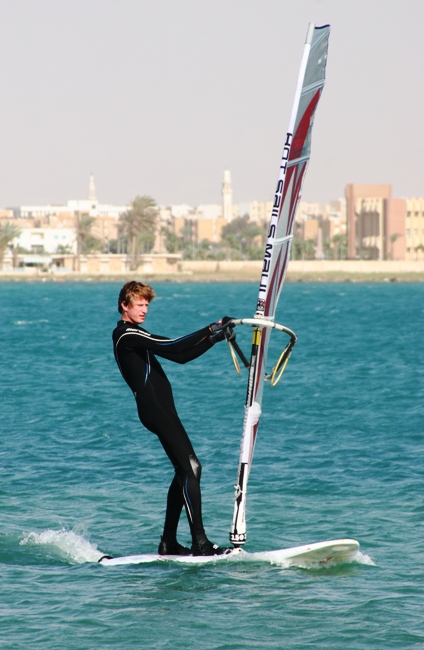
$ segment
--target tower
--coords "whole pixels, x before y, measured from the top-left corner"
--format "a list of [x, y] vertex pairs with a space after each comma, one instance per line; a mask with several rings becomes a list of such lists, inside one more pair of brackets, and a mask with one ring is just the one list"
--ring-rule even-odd
[[89, 181], [89, 191], [88, 200], [93, 202], [97, 202], [95, 186], [94, 181], [94, 177], [91, 173]]
[[222, 213], [224, 218], [229, 222], [231, 221], [233, 216], [232, 211], [232, 191], [231, 174], [229, 170], [224, 170], [224, 179], [222, 185]]

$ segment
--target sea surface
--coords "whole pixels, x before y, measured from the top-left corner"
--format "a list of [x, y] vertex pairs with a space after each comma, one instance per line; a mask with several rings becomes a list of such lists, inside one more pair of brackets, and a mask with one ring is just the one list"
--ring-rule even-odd
[[[111, 332], [118, 318], [117, 301], [120, 283], [0, 283], [1, 434], [0, 461], [0, 648], [15, 649], [181, 649], [231, 650], [252, 649], [386, 649], [424, 648], [424, 284], [383, 283], [285, 284], [277, 318], [298, 334], [298, 341], [281, 382], [274, 388], [265, 385], [263, 411], [249, 484], [247, 519], [248, 551], [270, 550], [341, 537], [358, 539], [361, 551], [352, 562], [343, 565], [302, 568], [254, 562], [230, 562], [184, 566], [169, 562], [109, 568], [96, 563], [100, 556], [156, 552], [162, 528], [166, 495], [173, 471], [155, 436], [139, 424], [132, 394], [120, 376], [112, 354]], [[231, 524], [247, 374], [236, 375], [225, 341], [188, 365], [163, 364], [172, 383], [178, 410], [203, 466], [202, 484], [205, 526], [211, 540], [226, 545]], [[150, 331], [172, 337], [193, 331], [226, 315], [252, 317], [258, 292], [255, 284], [156, 283], [156, 296], [145, 324]], [[269, 367], [286, 344], [284, 335], [272, 333]], [[250, 354], [250, 328], [236, 329], [241, 347]], [[189, 543], [188, 525], [181, 521], [180, 542]]]

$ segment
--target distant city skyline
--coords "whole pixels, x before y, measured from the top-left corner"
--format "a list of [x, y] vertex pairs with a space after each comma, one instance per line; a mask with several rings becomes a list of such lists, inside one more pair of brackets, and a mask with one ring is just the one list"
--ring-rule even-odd
[[[55, 208], [61, 207], [73, 210], [90, 211], [95, 205], [109, 208], [113, 211], [114, 208], [124, 211], [131, 203], [123, 204], [115, 204], [105, 203], [102, 198], [97, 196], [95, 178], [92, 173], [88, 179], [85, 196], [77, 198], [69, 198], [61, 202], [55, 203], [48, 201], [44, 204], [28, 203], [10, 206], [0, 206], [0, 210], [13, 210], [33, 208], [46, 208], [50, 207]], [[188, 206], [194, 209], [204, 206], [221, 206], [222, 210], [222, 216], [228, 219], [231, 212], [231, 206], [246, 206], [253, 203], [267, 203], [272, 204], [272, 198], [264, 201], [254, 197], [251, 201], [243, 200], [236, 202], [233, 201], [233, 187], [231, 175], [231, 170], [223, 170], [220, 186], [217, 191], [220, 193], [220, 200], [209, 202], [202, 201], [196, 204], [192, 204], [186, 201], [176, 204], [158, 204], [159, 208], [181, 207]], [[324, 204], [317, 201], [301, 201], [300, 204], [305, 203], [320, 204], [324, 205], [336, 201], [344, 200], [343, 194], [339, 197], [333, 197]]]
[[95, 175], [97, 194], [105, 204], [127, 204], [138, 194], [149, 194], [161, 205], [219, 203], [223, 170], [231, 169], [234, 203], [272, 200], [308, 21], [331, 25], [327, 79], [314, 126], [311, 160], [302, 199], [324, 203], [342, 196], [347, 183], [390, 183], [395, 197], [424, 196], [421, 155], [424, 145], [421, 112], [423, 103], [421, 27], [424, 21], [423, 0], [357, 0], [354, 4], [331, 0], [300, 0], [296, 3], [268, 0], [262, 4], [252, 0], [179, 1], [157, 0], [87, 1], [19, 0], [2, 4], [2, 20], [6, 28], [0, 42], [2, 97], [1, 105], [0, 207], [52, 203], [86, 197], [89, 173]]
[[[186, 200], [180, 203], [162, 204], [157, 204], [161, 210], [168, 210], [174, 208], [174, 216], [181, 216], [186, 213], [187, 208], [208, 212], [208, 218], [213, 215], [217, 216], [216, 208], [220, 208], [223, 217], [229, 220], [232, 208], [238, 209], [241, 214], [248, 213], [253, 205], [268, 205], [271, 211], [273, 198], [266, 200], [262, 200], [255, 198], [249, 201], [233, 201], [233, 188], [231, 170], [223, 170], [219, 191], [221, 199], [210, 202], [202, 201], [193, 205]], [[21, 216], [28, 217], [28, 210], [40, 208], [44, 210], [43, 215], [49, 207], [90, 212], [98, 215], [98, 209], [102, 209], [103, 214], [118, 214], [124, 211], [130, 206], [131, 202], [119, 204], [107, 203], [97, 196], [94, 174], [90, 174], [87, 183], [85, 197], [74, 198], [56, 203], [49, 201], [43, 204], [29, 203], [12, 206], [0, 206], [0, 210], [24, 211]], [[298, 208], [298, 214], [307, 207], [312, 211], [307, 214], [316, 214], [317, 206], [323, 208], [329, 208], [331, 204], [346, 203], [345, 192], [350, 184], [346, 184], [338, 197], [331, 197], [326, 201], [307, 200], [301, 197]], [[410, 200], [424, 200], [416, 195], [409, 197], [396, 197]], [[364, 187], [372, 188], [373, 184], [363, 184]]]
[[[345, 249], [349, 259], [392, 259], [422, 260], [424, 250], [424, 198], [393, 198], [391, 185], [350, 184], [345, 187], [345, 197], [326, 203], [299, 201], [294, 232], [294, 245], [298, 255], [314, 256], [319, 259], [334, 255], [340, 258]], [[90, 175], [87, 199], [68, 200], [66, 205], [24, 205], [0, 212], [0, 217], [6, 226], [16, 228], [15, 246], [38, 255], [61, 253], [76, 254], [76, 235], [82, 215], [89, 215], [95, 239], [90, 242], [101, 255], [111, 252], [111, 242], [116, 242], [114, 253], [120, 253], [123, 239], [119, 235], [119, 224], [128, 207], [101, 203], [97, 198], [94, 177]], [[232, 203], [231, 171], [225, 170], [221, 187], [222, 203], [192, 205], [184, 204], [158, 206], [155, 234], [149, 241], [148, 253], [163, 255], [188, 248], [192, 258], [197, 250], [201, 256], [218, 254], [211, 246], [221, 245], [224, 229], [234, 220], [241, 218], [235, 226], [242, 229], [246, 215], [257, 228], [254, 237], [265, 232], [261, 227], [269, 222], [273, 201], [260, 202]], [[8, 268], [13, 262], [13, 254], [9, 249]], [[33, 264], [33, 258], [25, 258], [28, 264]], [[237, 255], [242, 251], [236, 245]], [[246, 254], [250, 248], [246, 243]], [[204, 242], [210, 242], [205, 248]]]

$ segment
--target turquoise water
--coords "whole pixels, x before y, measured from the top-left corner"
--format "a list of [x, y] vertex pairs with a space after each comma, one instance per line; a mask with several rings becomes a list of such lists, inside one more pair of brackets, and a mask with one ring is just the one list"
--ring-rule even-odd
[[[130, 391], [121, 378], [112, 356], [111, 333], [117, 319], [118, 283], [45, 283], [0, 283], [1, 371], [1, 411], [0, 490], [2, 509], [0, 532], [0, 646], [6, 648], [79, 649], [118, 648], [237, 650], [243, 648], [424, 648], [423, 494], [424, 284], [286, 284], [278, 315], [300, 338], [283, 378], [276, 388], [266, 386], [264, 408], [249, 486], [247, 551], [267, 550], [341, 537], [354, 537], [361, 543], [361, 553], [350, 565], [304, 569], [251, 562], [185, 566], [168, 563], [109, 568], [96, 564], [101, 554], [155, 553], [161, 532], [167, 488], [172, 471], [154, 436], [141, 428]], [[203, 465], [203, 496], [206, 528], [212, 540], [225, 545], [229, 536], [247, 376], [237, 377], [224, 342], [185, 367], [163, 362], [174, 387], [178, 409]], [[145, 325], [152, 331], [172, 336], [186, 333], [226, 315], [252, 316], [257, 293], [255, 284], [163, 284], [155, 285], [157, 295]], [[275, 333], [269, 358], [276, 358], [285, 342]], [[250, 332], [238, 330], [238, 340], [249, 353]], [[180, 542], [190, 541], [185, 521], [181, 528]]]

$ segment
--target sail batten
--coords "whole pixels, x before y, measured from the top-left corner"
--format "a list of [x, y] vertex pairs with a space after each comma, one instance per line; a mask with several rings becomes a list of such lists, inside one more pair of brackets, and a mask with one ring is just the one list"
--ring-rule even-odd
[[[246, 500], [247, 484], [260, 420], [263, 389], [266, 373], [267, 351], [278, 302], [282, 289], [290, 257], [296, 211], [310, 155], [311, 133], [315, 112], [323, 89], [330, 29], [329, 25], [318, 27], [311, 23], [308, 28], [290, 119], [282, 154], [266, 244], [256, 307], [252, 345], [238, 473], [236, 488], [233, 520], [229, 540], [238, 547], [246, 542]], [[296, 339], [294, 333], [285, 358], [283, 351], [284, 368]], [[279, 326], [283, 331], [292, 332], [286, 328]]]

